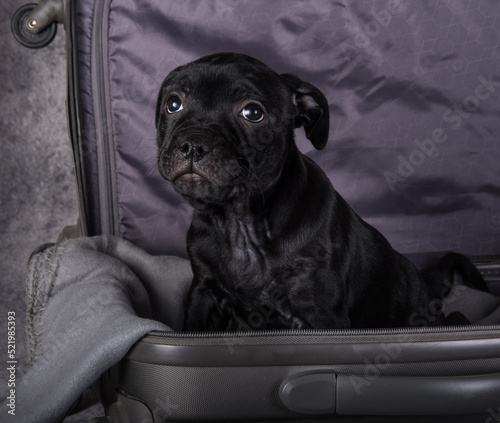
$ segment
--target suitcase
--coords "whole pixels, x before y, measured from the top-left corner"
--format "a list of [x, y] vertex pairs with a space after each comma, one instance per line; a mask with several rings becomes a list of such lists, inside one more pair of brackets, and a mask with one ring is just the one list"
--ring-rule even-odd
[[[79, 226], [65, 232], [88, 236], [107, 234], [121, 236], [151, 253], [186, 256], [185, 236], [192, 215], [189, 207], [160, 176], [155, 167], [156, 156], [154, 114], [157, 92], [165, 75], [174, 68], [206, 54], [225, 51], [248, 53], [278, 71], [296, 74], [319, 87], [330, 101], [331, 121], [330, 140], [324, 151], [316, 151], [300, 133], [296, 133], [298, 147], [325, 170], [336, 188], [357, 213], [386, 236], [394, 247], [423, 268], [444, 252], [453, 250], [470, 256], [482, 272], [492, 292], [500, 296], [500, 124], [498, 117], [500, 101], [500, 5], [495, 2], [446, 1], [437, 3], [400, 0], [376, 1], [258, 1], [95, 0], [87, 1], [53, 2], [51, 15], [65, 15], [68, 55], [68, 96], [69, 126], [74, 153], [80, 210]], [[239, 332], [224, 333], [153, 332], [137, 343], [120, 363], [106, 372], [99, 382], [106, 415], [93, 421], [113, 422], [250, 421], [427, 422], [500, 422], [500, 324], [486, 324], [467, 326], [351, 330], [259, 331], [259, 323], [269, 311], [263, 305]], [[432, 307], [423, 318], [432, 319]], [[46, 10], [51, 2], [40, 3]]]

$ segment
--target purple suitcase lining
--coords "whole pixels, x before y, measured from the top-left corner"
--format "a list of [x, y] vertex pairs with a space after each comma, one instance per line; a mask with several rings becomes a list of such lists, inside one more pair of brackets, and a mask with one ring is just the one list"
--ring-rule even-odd
[[[190, 222], [190, 208], [159, 175], [154, 163], [156, 154], [154, 116], [157, 91], [164, 77], [174, 68], [206, 54], [224, 51], [240, 52], [257, 57], [279, 72], [294, 73], [319, 87], [330, 101], [331, 119], [330, 139], [325, 149], [317, 152], [298, 129], [297, 142], [303, 152], [319, 163], [354, 210], [384, 234], [398, 251], [408, 255], [453, 250], [472, 255], [487, 255], [500, 253], [500, 52], [500, 7], [497, 3], [380, 1], [376, 2], [290, 1], [263, 1], [151, 1], [146, 5], [140, 1], [126, 0], [101, 2], [77, 2], [77, 37], [80, 67], [80, 94], [83, 143], [92, 234], [116, 233], [155, 254], [185, 255], [185, 235]], [[93, 25], [93, 39], [85, 35]], [[109, 154], [111, 167], [105, 165]]]

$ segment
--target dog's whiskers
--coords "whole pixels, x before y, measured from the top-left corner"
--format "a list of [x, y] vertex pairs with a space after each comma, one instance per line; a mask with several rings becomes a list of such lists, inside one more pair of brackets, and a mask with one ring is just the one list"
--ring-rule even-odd
[[256, 181], [259, 188], [263, 196], [263, 190], [261, 186], [261, 181], [258, 175], [249, 167], [244, 166], [238, 163], [236, 165], [241, 172], [243, 174], [247, 173], [246, 174], [244, 178], [244, 182], [248, 181], [250, 177], [253, 177]]
[[258, 175], [250, 169], [248, 168], [247, 180], [249, 176], [251, 176], [255, 179], [257, 183], [257, 187], [258, 187], [261, 193], [262, 197], [263, 205], [265, 202], [265, 198], [264, 191], [262, 187], [261, 181]]
[[[156, 157], [151, 157], [143, 162], [144, 165], [148, 166], [148, 169], [146, 173], [146, 176], [152, 176], [158, 168], [158, 163]], [[152, 162], [152, 166], [151, 164]]]

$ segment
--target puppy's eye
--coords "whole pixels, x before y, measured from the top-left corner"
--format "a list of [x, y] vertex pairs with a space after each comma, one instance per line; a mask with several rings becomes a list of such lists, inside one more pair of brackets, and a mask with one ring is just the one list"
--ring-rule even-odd
[[183, 108], [182, 100], [176, 95], [173, 95], [168, 98], [167, 102], [167, 106], [166, 108], [168, 113], [171, 114], [181, 111]]
[[240, 113], [241, 116], [247, 120], [251, 122], [256, 123], [262, 121], [264, 118], [264, 112], [261, 107], [258, 104], [254, 103], [250, 103], [244, 107]]

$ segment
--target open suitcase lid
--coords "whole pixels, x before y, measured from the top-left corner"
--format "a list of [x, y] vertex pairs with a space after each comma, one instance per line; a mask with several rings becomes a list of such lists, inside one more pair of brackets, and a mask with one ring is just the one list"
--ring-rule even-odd
[[500, 118], [500, 33], [500, 6], [493, 2], [446, 2], [433, 4], [403, 1], [377, 2], [290, 2], [244, 1], [150, 1], [146, 7], [131, 0], [118, 2], [75, 2], [79, 26], [93, 26], [93, 37], [79, 36], [80, 28], [75, 29], [79, 67], [79, 112], [82, 143], [80, 151], [86, 172], [84, 179], [89, 234], [111, 233], [120, 235], [155, 254], [185, 255], [185, 235], [190, 223], [191, 208], [157, 172], [154, 115], [157, 93], [163, 79], [172, 69], [207, 54], [226, 51], [250, 54], [279, 72], [293, 73], [321, 88], [330, 103], [331, 120], [330, 139], [325, 149], [317, 152], [298, 130], [296, 135], [299, 148], [323, 168], [337, 190], [361, 217], [381, 231], [398, 251], [407, 254], [452, 250], [476, 256], [500, 253]]

